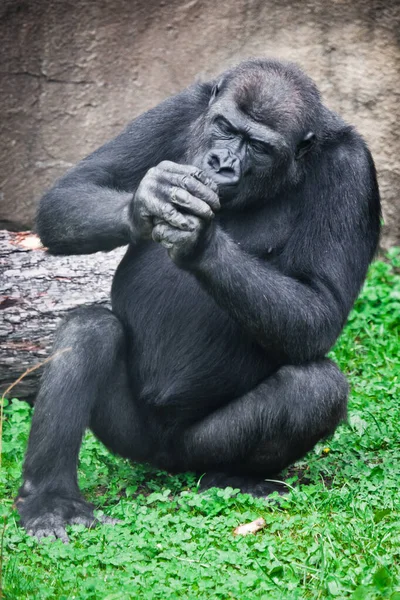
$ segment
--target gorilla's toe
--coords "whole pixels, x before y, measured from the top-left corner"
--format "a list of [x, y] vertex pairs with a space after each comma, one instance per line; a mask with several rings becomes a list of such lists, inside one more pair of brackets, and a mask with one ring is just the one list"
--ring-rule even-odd
[[274, 492], [278, 492], [281, 496], [289, 491], [284, 483], [268, 481], [261, 477], [238, 475], [232, 475], [221, 472], [209, 472], [202, 477], [199, 488], [199, 492], [203, 492], [213, 487], [222, 488], [231, 487], [235, 489], [239, 489], [242, 493], [246, 493], [256, 497], [266, 497]]
[[103, 515], [98, 518], [95, 517], [93, 505], [80, 498], [70, 498], [61, 496], [54, 493], [43, 493], [35, 495], [29, 495], [25, 497], [17, 499], [18, 509], [21, 516], [21, 523], [30, 535], [40, 539], [50, 536], [68, 543], [69, 539], [65, 529], [66, 525], [78, 524], [90, 528], [99, 523], [108, 524], [114, 524], [119, 521]]

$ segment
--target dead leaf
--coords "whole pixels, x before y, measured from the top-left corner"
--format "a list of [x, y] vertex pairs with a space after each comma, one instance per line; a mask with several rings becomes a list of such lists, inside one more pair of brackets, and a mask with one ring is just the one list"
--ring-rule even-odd
[[249, 523], [243, 524], [237, 527], [234, 531], [234, 535], [245, 535], [254, 534], [266, 526], [266, 521], [261, 517]]
[[13, 241], [17, 245], [27, 249], [33, 250], [44, 249], [38, 236], [29, 231], [27, 232], [18, 232], [15, 236]]

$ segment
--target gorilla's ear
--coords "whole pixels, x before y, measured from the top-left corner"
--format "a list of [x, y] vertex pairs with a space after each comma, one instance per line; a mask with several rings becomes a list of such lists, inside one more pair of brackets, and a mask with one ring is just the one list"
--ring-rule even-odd
[[222, 84], [222, 80], [220, 80], [213, 86], [210, 97], [209, 104], [210, 105], [217, 96], [220, 90]]
[[308, 132], [305, 136], [300, 142], [297, 146], [295, 156], [296, 160], [298, 160], [304, 156], [311, 148], [315, 142], [316, 138], [315, 134], [312, 132]]

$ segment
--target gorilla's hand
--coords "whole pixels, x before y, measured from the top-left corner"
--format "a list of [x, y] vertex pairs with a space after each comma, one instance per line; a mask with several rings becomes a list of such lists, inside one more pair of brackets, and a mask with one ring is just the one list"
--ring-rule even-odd
[[152, 238], [169, 248], [165, 236], [159, 235], [161, 226], [164, 232], [166, 227], [174, 231], [176, 241], [178, 232], [184, 233], [192, 237], [202, 229], [204, 224], [211, 221], [214, 216], [214, 211], [218, 210], [220, 206], [217, 191], [217, 185], [200, 170], [193, 166], [177, 164], [169, 161], [163, 161], [157, 166], [150, 169], [143, 178], [136, 192], [130, 208], [130, 215], [135, 231], [143, 238]]
[[162, 220], [156, 219], [152, 234], [153, 240], [160, 243], [163, 246], [168, 249], [168, 253], [172, 260], [181, 267], [187, 266], [192, 261], [197, 258], [202, 251], [206, 246], [214, 231], [214, 229], [212, 221], [193, 216], [190, 216], [190, 230], [185, 231], [172, 226]]

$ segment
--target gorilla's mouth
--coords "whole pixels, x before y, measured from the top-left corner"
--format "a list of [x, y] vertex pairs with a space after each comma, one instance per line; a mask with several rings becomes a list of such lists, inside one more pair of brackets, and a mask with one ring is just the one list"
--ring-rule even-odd
[[211, 180], [216, 183], [218, 187], [218, 195], [224, 199], [227, 195], [232, 196], [232, 194], [238, 187], [240, 183], [241, 179], [240, 177], [227, 177], [222, 173], [217, 173], [210, 169], [204, 170]]
[[218, 187], [226, 188], [230, 188], [235, 187], [239, 184], [240, 180], [240, 177], [234, 178], [229, 177], [225, 177], [224, 175], [215, 174], [212, 179], [217, 183]]

